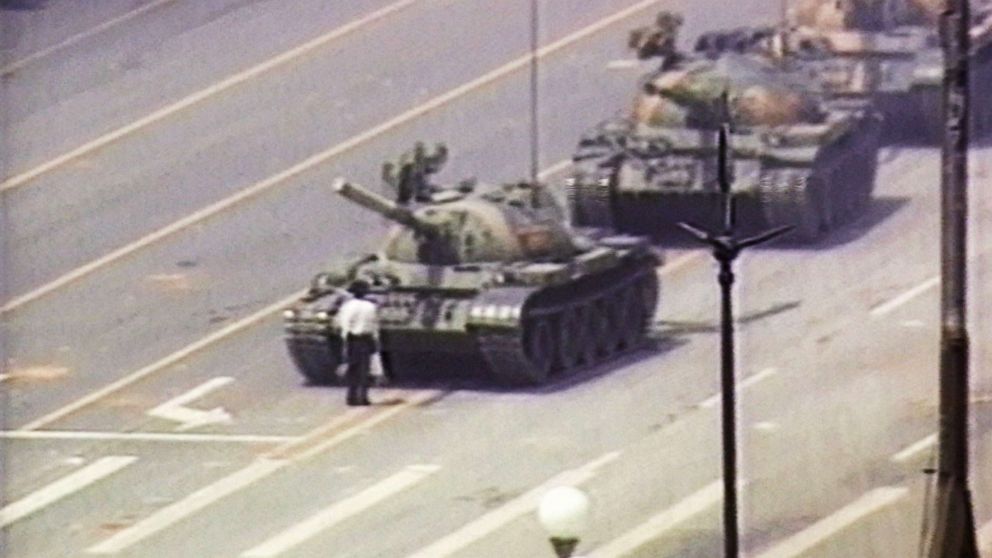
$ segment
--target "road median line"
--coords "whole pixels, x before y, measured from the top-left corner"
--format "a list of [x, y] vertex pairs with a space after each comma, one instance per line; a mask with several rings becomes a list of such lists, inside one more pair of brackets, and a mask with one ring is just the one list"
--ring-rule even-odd
[[0, 193], [22, 186], [37, 177], [91, 152], [101, 148], [196, 104], [310, 52], [328, 43], [411, 5], [419, 0], [401, 0], [383, 8], [352, 21], [305, 43], [202, 89], [126, 125], [118, 128], [33, 168], [13, 176], [0, 183]]
[[[380, 136], [389, 131], [481, 88], [507, 75], [528, 67], [534, 55], [527, 53], [473, 80], [455, 88], [323, 151], [310, 156], [292, 166], [193, 213], [73, 270], [46, 284], [6, 302], [0, 309], [0, 314], [7, 313], [71, 283], [105, 266], [191, 226], [250, 199], [298, 175]], [[660, 0], [642, 0], [642, 1], [540, 48], [535, 55], [538, 59], [548, 56], [578, 41], [656, 4]]]

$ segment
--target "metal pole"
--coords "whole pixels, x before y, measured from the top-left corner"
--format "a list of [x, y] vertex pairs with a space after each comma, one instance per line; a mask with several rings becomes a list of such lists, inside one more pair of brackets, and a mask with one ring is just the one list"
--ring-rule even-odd
[[791, 230], [791, 226], [779, 227], [749, 238], [737, 239], [735, 232], [734, 202], [731, 190], [728, 137], [730, 132], [730, 126], [725, 124], [719, 129], [718, 176], [721, 193], [722, 233], [713, 234], [688, 223], [679, 223], [680, 227], [711, 247], [713, 255], [720, 265], [718, 278], [721, 290], [721, 361], [722, 441], [724, 505], [725, 558], [735, 558], [739, 557], [739, 539], [737, 491], [735, 365], [732, 289], [735, 278], [733, 271], [733, 262], [744, 249], [769, 241]]
[[720, 260], [719, 282], [721, 289], [721, 377], [722, 411], [723, 462], [724, 508], [725, 557], [737, 557], [739, 553], [738, 513], [737, 498], [736, 425], [734, 334], [732, 303], [732, 286], [734, 282], [734, 274], [732, 268], [732, 258], [724, 258]]
[[539, 104], [538, 64], [539, 36], [539, 0], [531, 0], [531, 27], [530, 31], [531, 37], [530, 82], [530, 117], [531, 131], [530, 176], [532, 183], [537, 183], [539, 172]]
[[939, 455], [933, 512], [935, 519], [932, 530], [926, 534], [925, 547], [928, 558], [969, 558], [978, 556], [973, 513], [968, 485], [968, 459], [969, 347], [966, 318], [967, 165], [969, 100], [968, 58], [970, 51], [968, 0], [948, 0], [947, 10], [942, 16], [940, 29], [944, 51], [943, 111], [945, 130], [942, 149], [941, 198], [941, 323], [939, 389]]

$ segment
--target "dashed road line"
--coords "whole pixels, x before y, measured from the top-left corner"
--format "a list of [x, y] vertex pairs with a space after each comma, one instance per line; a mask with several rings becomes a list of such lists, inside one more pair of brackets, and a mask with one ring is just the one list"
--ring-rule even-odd
[[17, 440], [69, 440], [153, 443], [157, 442], [170, 443], [224, 443], [247, 444], [278, 444], [298, 440], [298, 436], [263, 435], [245, 434], [208, 434], [186, 433], [84, 431], [23, 430], [0, 431], [0, 439]]
[[758, 554], [758, 558], [792, 558], [801, 555], [835, 534], [864, 517], [880, 510], [906, 497], [909, 491], [904, 487], [881, 487], [873, 490], [863, 495], [858, 499], [818, 522], [778, 543], [773, 547]]
[[613, 540], [588, 554], [589, 558], [619, 558], [629, 555], [645, 544], [657, 538], [690, 518], [706, 511], [723, 500], [723, 486], [722, 481], [718, 480], [680, 501], [673, 506], [659, 513]]
[[334, 29], [318, 37], [200, 90], [128, 124], [96, 138], [74, 149], [37, 166], [7, 179], [0, 184], [0, 193], [23, 185], [37, 177], [75, 159], [101, 148], [122, 138], [249, 80], [277, 67], [287, 63], [331, 42], [403, 9], [413, 4], [419, 0], [401, 0]]
[[126, 256], [256, 196], [298, 175], [363, 144], [395, 128], [528, 66], [534, 57], [541, 59], [597, 32], [657, 4], [658, 0], [642, 0], [642, 1], [540, 48], [536, 53], [523, 55], [475, 79], [453, 89], [323, 151], [314, 154], [284, 170], [205, 207], [185, 217], [79, 267], [42, 286], [9, 301], [0, 308], [0, 314], [11, 311], [50, 293]]
[[101, 458], [86, 466], [0, 509], [0, 528], [7, 526], [42, 509], [47, 506], [72, 494], [122, 469], [138, 459], [133, 456], [109, 456]]
[[0, 68], [0, 77], [6, 76], [37, 60], [46, 57], [75, 44], [105, 31], [110, 28], [130, 20], [166, 4], [173, 3], [177, 0], [155, 0], [104, 22], [92, 28], [69, 37], [55, 44], [35, 52]]
[[[326, 425], [315, 429], [301, 439], [292, 441], [266, 454], [247, 466], [198, 490], [86, 549], [87, 554], [107, 555], [116, 554], [159, 532], [164, 530], [217, 502], [264, 479], [290, 465], [312, 457], [361, 433], [411, 407], [437, 397], [437, 391], [423, 391], [410, 396], [404, 401], [388, 407], [351, 409], [345, 413], [334, 418]], [[320, 438], [332, 434], [326, 441]], [[356, 420], [360, 421], [351, 425]]]
[[599, 469], [617, 459], [621, 452], [609, 452], [578, 468], [563, 472], [516, 498], [489, 512], [409, 556], [408, 558], [444, 558], [452, 555], [510, 522], [536, 509], [540, 499], [551, 488], [564, 485], [569, 486], [585, 483], [596, 475]]
[[923, 437], [922, 439], [907, 446], [893, 455], [890, 459], [894, 462], [903, 463], [911, 460], [921, 453], [937, 445], [938, 438], [936, 433]]
[[940, 284], [940, 276], [934, 276], [895, 297], [888, 301], [877, 306], [870, 310], [870, 315], [874, 318], [880, 317], [890, 313], [900, 306], [906, 303]]
[[389, 497], [415, 485], [437, 471], [441, 467], [434, 465], [413, 465], [383, 480], [355, 495], [335, 503], [301, 522], [285, 530], [240, 555], [244, 558], [274, 558], [300, 545], [314, 536], [368, 509]]
[[[770, 367], [764, 369], [753, 375], [746, 378], [738, 383], [735, 392], [739, 393], [743, 390], [753, 386], [762, 381], [777, 374], [779, 370], [774, 367]], [[717, 406], [720, 402], [722, 397], [721, 393], [716, 393], [698, 404], [698, 408], [712, 408]]]

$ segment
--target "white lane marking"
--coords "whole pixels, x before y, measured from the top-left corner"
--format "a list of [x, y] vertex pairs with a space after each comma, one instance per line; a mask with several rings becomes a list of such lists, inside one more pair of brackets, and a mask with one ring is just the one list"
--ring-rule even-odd
[[162, 509], [143, 520], [86, 549], [88, 554], [116, 554], [150, 535], [163, 529], [225, 497], [269, 475], [285, 466], [285, 461], [261, 458], [248, 466], [232, 474], [193, 493], [179, 501]]
[[643, 65], [639, 59], [616, 59], [606, 63], [606, 68], [609, 70], [622, 70], [639, 69], [643, 67]]
[[572, 158], [567, 158], [551, 165], [538, 173], [537, 178], [541, 180], [547, 179], [557, 173], [562, 171], [572, 165]]
[[924, 437], [920, 440], [909, 445], [896, 453], [891, 457], [891, 461], [901, 463], [909, 461], [914, 458], [919, 454], [937, 445], [938, 438], [936, 433]]
[[[152, 535], [166, 529], [218, 501], [271, 475], [293, 463], [305, 460], [370, 429], [374, 426], [411, 407], [438, 396], [440, 392], [426, 391], [415, 394], [401, 403], [373, 411], [369, 408], [351, 409], [331, 420], [328, 424], [315, 429], [305, 436], [276, 448], [246, 467], [214, 482], [172, 504], [160, 509], [137, 523], [86, 549], [88, 554], [116, 554]], [[349, 419], [360, 418], [367, 417], [360, 422], [345, 429], [326, 440], [316, 443], [321, 437], [346, 424]]]
[[621, 452], [608, 453], [580, 467], [559, 474], [533, 489], [478, 518], [408, 557], [409, 558], [443, 558], [453, 554], [517, 518], [533, 511], [537, 506], [541, 497], [549, 490], [557, 486], [582, 484], [593, 478], [599, 469], [618, 458]]
[[[453, 89], [326, 150], [315, 154], [282, 171], [203, 208], [187, 216], [77, 268], [42, 286], [9, 301], [0, 308], [0, 314], [8, 312], [81, 278], [98, 269], [188, 227], [249, 199], [308, 170], [379, 136], [395, 128], [487, 85], [506, 75], [528, 66], [533, 55], [527, 54], [508, 63], [480, 77]], [[659, 0], [644, 0], [539, 49], [536, 54], [538, 58], [543, 58], [596, 32], [655, 4]]]
[[214, 332], [165, 357], [95, 391], [65, 406], [28, 423], [19, 429], [23, 430], [35, 430], [62, 418], [150, 375], [175, 364], [194, 353], [274, 314], [294, 302], [305, 293], [305, 288], [252, 314]]
[[879, 510], [907, 496], [909, 490], [904, 487], [882, 487], [871, 491], [863, 495], [858, 499], [818, 522], [780, 542], [773, 547], [760, 553], [757, 558], [791, 558], [802, 554], [858, 520]]
[[320, 47], [413, 4], [419, 0], [401, 0], [383, 8], [345, 24], [303, 44], [293, 48], [263, 62], [226, 78], [132, 122], [94, 139], [74, 149], [26, 171], [9, 178], [0, 184], [0, 193], [22, 185], [39, 176], [72, 160], [101, 148], [117, 140], [209, 98], [243, 83], [279, 66], [287, 63]]
[[278, 556], [306, 541], [321, 532], [326, 530], [371, 507], [389, 497], [415, 485], [437, 471], [439, 467], [435, 465], [414, 465], [389, 477], [353, 496], [337, 502], [303, 521], [283, 531], [240, 555], [245, 558], [269, 558]]
[[299, 439], [299, 436], [222, 434], [170, 433], [144, 432], [67, 431], [36, 430], [9, 430], [0, 432], [0, 439], [23, 440], [74, 440], [97, 441], [197, 443], [229, 443], [258, 444], [281, 443]]
[[670, 274], [702, 257], [704, 253], [696, 251], [681, 256], [670, 262], [666, 262], [658, 271], [658, 275], [661, 277]]
[[156, 0], [106, 21], [92, 28], [69, 37], [55, 44], [28, 55], [1, 68], [0, 69], [0, 77], [5, 76], [33, 62], [102, 32], [114, 26], [118, 25], [165, 4], [172, 3], [177, 0]]
[[138, 458], [133, 456], [110, 456], [101, 458], [87, 466], [64, 477], [0, 509], [0, 529], [33, 513], [98, 481], [118, 471], [134, 462]]
[[992, 552], [992, 521], [989, 521], [979, 528], [976, 534], [977, 539], [978, 549], [983, 552]]
[[[739, 393], [743, 390], [749, 388], [766, 379], [778, 373], [778, 368], [772, 367], [764, 369], [753, 375], [746, 378], [738, 383], [735, 392]], [[722, 398], [721, 393], [716, 393], [698, 404], [698, 408], [712, 408], [718, 405]]]
[[633, 528], [612, 541], [588, 554], [588, 558], [619, 558], [627, 555], [694, 516], [705, 511], [722, 500], [723, 481], [718, 480], [680, 501], [673, 506], [655, 515], [643, 523]]
[[232, 421], [231, 415], [220, 406], [209, 410], [203, 410], [186, 407], [185, 405], [208, 394], [217, 389], [234, 381], [232, 377], [217, 377], [209, 380], [183, 394], [171, 399], [148, 411], [148, 415], [181, 423], [176, 427], [176, 431], [184, 431], [210, 424], [219, 423], [228, 423]]
[[940, 284], [940, 277], [936, 276], [930, 278], [897, 296], [894, 298], [871, 309], [870, 314], [873, 317], [880, 317], [890, 313], [900, 306]]
[[754, 424], [753, 427], [756, 430], [763, 432], [773, 432], [778, 430], [782, 427], [779, 423], [771, 421], [763, 421]]

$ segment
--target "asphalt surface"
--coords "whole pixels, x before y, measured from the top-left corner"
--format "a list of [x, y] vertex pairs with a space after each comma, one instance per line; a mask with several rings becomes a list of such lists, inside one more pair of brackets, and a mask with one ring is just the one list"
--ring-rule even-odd
[[[84, 33], [71, 47], [32, 59], [3, 77], [3, 204], [5, 224], [3, 341], [2, 538], [4, 556], [543, 556], [551, 553], [533, 514], [534, 499], [550, 484], [579, 484], [592, 496], [594, 521], [579, 550], [593, 556], [712, 556], [720, 554], [719, 437], [715, 274], [706, 254], [679, 246], [669, 251], [653, 348], [538, 390], [510, 392], [443, 383], [376, 390], [374, 408], [348, 412], [340, 390], [303, 387], [283, 351], [277, 305], [337, 255], [371, 249], [387, 224], [334, 197], [327, 186], [340, 173], [378, 189], [378, 164], [419, 139], [448, 142], [453, 154], [444, 177], [515, 180], [528, 173], [528, 72], [521, 60], [529, 45], [528, 2], [423, 0], [396, 7], [386, 2], [304, 3], [291, 12], [274, 2], [110, 2], [75, 15], [66, 2], [50, 2], [38, 11], [0, 12], [25, 37], [3, 51], [6, 66]], [[741, 260], [739, 285], [743, 542], [750, 556], [915, 556], [933, 447], [914, 444], [932, 434], [936, 425], [938, 222], [938, 151], [930, 148], [888, 148], [882, 152], [876, 197], [869, 214], [812, 248], [759, 250]], [[622, 58], [627, 28], [651, 21], [653, 6], [585, 35], [575, 33], [635, 3], [602, 0], [575, 6], [562, 0], [542, 2], [541, 43], [554, 46], [540, 61], [541, 167], [560, 169], [581, 131], [625, 106], [638, 69], [608, 70], [607, 63]], [[973, 487], [979, 525], [992, 521], [992, 388], [989, 314], [992, 150], [973, 151], [971, 306], [973, 351]], [[687, 33], [771, 18], [777, 3], [754, 1], [727, 9], [719, 3], [668, 2], [687, 15]], [[255, 75], [245, 72], [328, 33], [328, 41]], [[176, 110], [167, 108], [238, 74], [244, 80]], [[89, 142], [96, 147], [20, 182], [12, 181]], [[166, 107], [162, 117], [118, 137], [112, 134]], [[338, 37], [333, 30], [381, 13]], [[92, 34], [86, 31], [124, 15], [124, 20]], [[226, 202], [254, 187], [257, 195]]]

